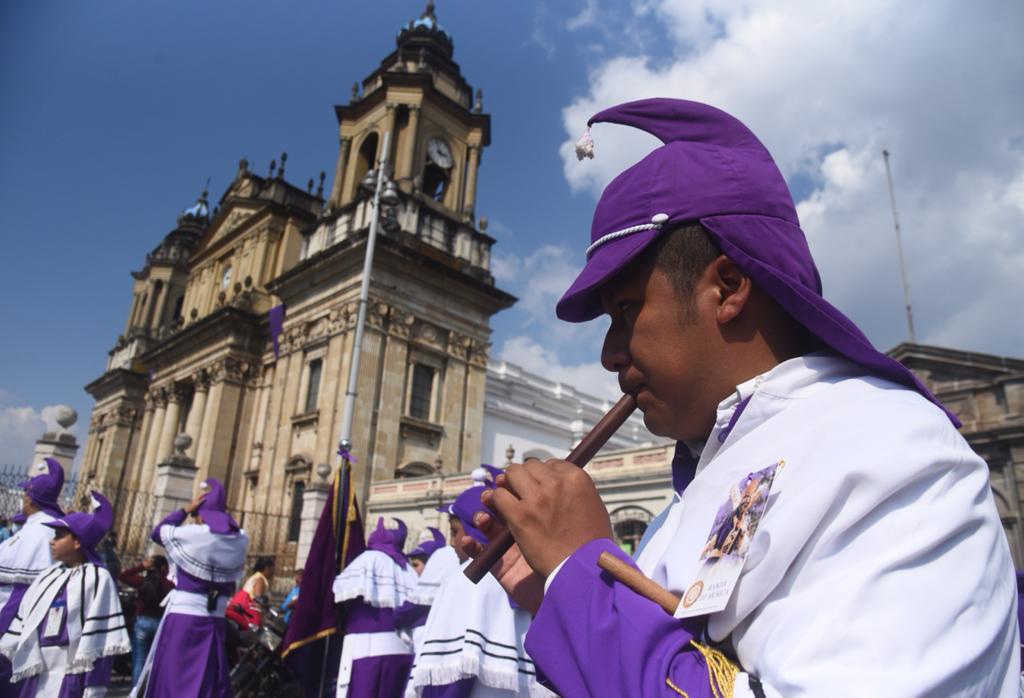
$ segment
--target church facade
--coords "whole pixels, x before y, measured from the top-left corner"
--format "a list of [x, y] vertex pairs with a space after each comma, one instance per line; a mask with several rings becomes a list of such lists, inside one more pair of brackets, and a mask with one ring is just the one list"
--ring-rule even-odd
[[[395, 48], [354, 90], [349, 104], [336, 107], [339, 147], [332, 187], [296, 186], [285, 177], [286, 155], [259, 176], [242, 160], [234, 179], [212, 211], [205, 192], [133, 275], [133, 302], [124, 332], [110, 353], [105, 372], [85, 388], [95, 399], [82, 461], [81, 486], [136, 493], [135, 501], [158, 488], [158, 465], [176, 457], [194, 462], [197, 480], [211, 475], [224, 481], [232, 509], [279, 518], [254, 544], [257, 552], [280, 553], [283, 538], [294, 543], [296, 527], [292, 516], [319, 463], [334, 463], [355, 330], [359, 290], [373, 205], [364, 183], [385, 154], [396, 200], [382, 208], [358, 378], [353, 434], [357, 494], [365, 502], [372, 481], [404, 472], [459, 472], [477, 465], [480, 450], [491, 317], [516, 299], [496, 287], [489, 269], [493, 240], [475, 214], [477, 172], [490, 136], [490, 117], [453, 59], [452, 38], [439, 26], [430, 3], [421, 17], [400, 29]], [[136, 521], [155, 515], [123, 501], [120, 515]], [[272, 337], [269, 311], [283, 307], [283, 329]]]

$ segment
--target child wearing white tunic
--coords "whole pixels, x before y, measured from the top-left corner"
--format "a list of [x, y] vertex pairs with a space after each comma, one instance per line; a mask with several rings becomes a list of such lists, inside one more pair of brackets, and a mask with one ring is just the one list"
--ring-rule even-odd
[[74, 513], [45, 524], [56, 531], [49, 548], [57, 563], [45, 570], [27, 590], [9, 629], [0, 638], [0, 650], [11, 662], [13, 671], [12, 682], [22, 682], [18, 695], [22, 698], [46, 697], [75, 698], [96, 698], [105, 695], [114, 656], [131, 651], [115, 582], [101, 562], [95, 548], [112, 523], [112, 512], [109, 502], [97, 492], [93, 492], [94, 514]]

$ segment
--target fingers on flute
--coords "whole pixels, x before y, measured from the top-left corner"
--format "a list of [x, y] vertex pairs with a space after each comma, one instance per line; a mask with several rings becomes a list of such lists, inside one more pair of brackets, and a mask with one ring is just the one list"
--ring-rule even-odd
[[519, 498], [528, 497], [539, 486], [540, 482], [534, 472], [539, 464], [543, 468], [543, 464], [538, 461], [529, 461], [524, 464], [511, 464], [504, 473], [505, 482], [504, 489], [509, 490]]
[[468, 536], [462, 536], [457, 540], [458, 547], [467, 555], [472, 558], [474, 558], [482, 552], [483, 548], [477, 541]]
[[[503, 487], [487, 492], [488, 498], [484, 503], [489, 508], [504, 522], [508, 522], [511, 516], [513, 519], [517, 510], [521, 503], [519, 498], [514, 494]], [[490, 536], [492, 532], [489, 530], [485, 532]], [[495, 528], [492, 522], [491, 528]]]

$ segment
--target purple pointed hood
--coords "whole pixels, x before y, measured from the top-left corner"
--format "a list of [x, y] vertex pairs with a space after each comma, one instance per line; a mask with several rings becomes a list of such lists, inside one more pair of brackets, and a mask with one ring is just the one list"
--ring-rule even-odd
[[203, 522], [208, 526], [211, 532], [218, 534], [226, 534], [238, 531], [240, 527], [234, 519], [226, 512], [226, 492], [222, 484], [216, 478], [208, 478], [200, 484], [200, 489], [205, 491], [206, 495], [201, 502], [198, 508], [198, 512], [202, 517]]
[[44, 461], [36, 465], [34, 471], [40, 473], [21, 483], [20, 487], [24, 490], [35, 505], [48, 514], [56, 518], [62, 517], [64, 513], [59, 504], [59, 500], [64, 484], [65, 473], [60, 463], [55, 459], [47, 457]]
[[665, 144], [617, 176], [605, 189], [594, 213], [586, 266], [556, 305], [557, 316], [571, 322], [587, 321], [601, 315], [600, 288], [637, 257], [663, 232], [685, 222], [699, 221], [719, 248], [799, 323], [836, 352], [863, 366], [869, 373], [913, 388], [942, 409], [957, 427], [961, 424], [907, 368], [876, 349], [854, 323], [823, 298], [820, 278], [802, 230], [787, 185], [768, 151], [744, 124], [723, 111], [701, 103], [658, 97], [627, 103], [599, 112], [587, 123], [608, 122], [631, 126], [652, 133]]
[[392, 529], [384, 527], [384, 518], [379, 516], [376, 528], [370, 535], [366, 547], [386, 554], [404, 568], [408, 562], [403, 550], [407, 533], [407, 527], [403, 521], [395, 518], [396, 528]]
[[428, 527], [427, 531], [431, 534], [431, 538], [423, 541], [409, 553], [409, 557], [421, 556], [427, 559], [437, 550], [444, 547], [447, 543], [446, 539], [442, 532], [436, 527]]
[[451, 507], [451, 513], [459, 519], [466, 534], [482, 545], [486, 545], [488, 541], [487, 537], [473, 523], [474, 516], [479, 512], [484, 512], [494, 517], [494, 513], [482, 504], [481, 497], [482, 493], [489, 489], [493, 489], [493, 486], [477, 485], [466, 490], [457, 497]]
[[96, 549], [102, 539], [113, 525], [113, 511], [110, 503], [99, 491], [91, 490], [92, 508], [91, 513], [75, 512], [65, 515], [43, 525], [56, 529], [68, 529], [79, 541], [83, 552], [88, 560], [96, 565], [103, 566], [103, 562]]

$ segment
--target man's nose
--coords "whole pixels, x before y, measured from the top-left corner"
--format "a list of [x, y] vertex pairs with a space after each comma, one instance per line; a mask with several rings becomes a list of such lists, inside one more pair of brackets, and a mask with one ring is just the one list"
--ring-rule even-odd
[[627, 366], [629, 360], [625, 333], [618, 329], [613, 322], [606, 334], [602, 349], [601, 358], [602, 365], [607, 371], [618, 373]]

